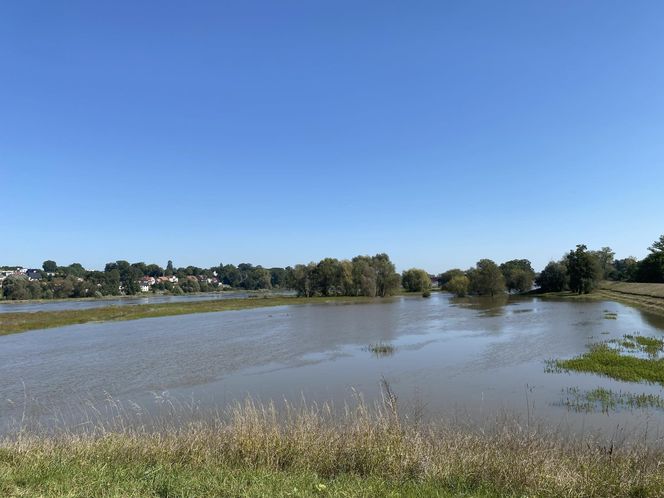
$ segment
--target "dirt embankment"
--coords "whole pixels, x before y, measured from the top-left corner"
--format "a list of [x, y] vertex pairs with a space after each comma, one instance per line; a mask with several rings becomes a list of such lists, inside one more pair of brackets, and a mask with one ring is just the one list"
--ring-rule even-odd
[[664, 284], [654, 283], [638, 283], [618, 282], [604, 281], [599, 284], [594, 293], [606, 298], [624, 302], [628, 304], [634, 305], [656, 314], [664, 315]]

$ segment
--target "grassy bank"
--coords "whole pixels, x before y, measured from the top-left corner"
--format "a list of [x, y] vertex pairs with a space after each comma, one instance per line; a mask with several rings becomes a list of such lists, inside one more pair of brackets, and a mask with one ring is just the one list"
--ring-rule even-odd
[[616, 301], [636, 307], [652, 313], [664, 316], [664, 284], [602, 281], [598, 284], [596, 288], [592, 293], [580, 295], [569, 291], [544, 293], [534, 292], [527, 294], [547, 298], [555, 298], [589, 300], [607, 300]]
[[252, 308], [315, 303], [331, 303], [346, 304], [374, 302], [376, 298], [354, 297], [321, 297], [309, 298], [287, 297], [258, 297], [256, 298], [246, 298], [138, 305], [112, 306], [92, 309], [28, 312], [0, 313], [0, 335], [22, 332], [30, 330], [56, 327], [93, 322], [129, 320], [154, 317], [248, 309]]
[[613, 300], [625, 303], [643, 309], [652, 313], [664, 316], [664, 284], [645, 283], [611, 282], [605, 281], [600, 283], [593, 294], [600, 298]]
[[362, 405], [339, 414], [325, 406], [282, 409], [247, 402], [208, 421], [163, 427], [156, 432], [139, 429], [100, 429], [81, 435], [68, 434], [52, 437], [23, 434], [0, 443], [0, 495], [11, 497], [38, 496], [44, 497], [67, 496], [103, 497], [270, 496], [463, 496], [639, 497], [664, 495], [663, 451], [642, 446], [614, 446], [589, 438], [572, 441], [554, 434], [528, 429], [514, 422], [504, 423], [490, 431], [475, 431], [442, 423], [426, 425], [403, 421], [390, 406], [371, 410]]

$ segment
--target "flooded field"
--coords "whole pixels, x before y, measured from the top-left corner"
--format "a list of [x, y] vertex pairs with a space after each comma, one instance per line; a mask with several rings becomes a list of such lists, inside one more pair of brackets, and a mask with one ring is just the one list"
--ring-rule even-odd
[[277, 296], [294, 295], [293, 291], [272, 291], [268, 293], [262, 292], [258, 293], [246, 291], [226, 291], [180, 295], [163, 295], [147, 293], [129, 297], [117, 297], [93, 299], [69, 299], [33, 302], [11, 301], [0, 302], [0, 313], [34, 312], [41, 311], [84, 310], [112, 306], [139, 305], [185, 302], [246, 298], [255, 295], [266, 295]]
[[617, 402], [603, 409], [601, 403], [589, 405], [583, 394], [600, 388], [619, 395], [663, 395], [661, 385], [618, 381], [594, 374], [562, 372], [549, 368], [547, 360], [571, 358], [587, 352], [590, 344], [620, 339], [627, 334], [664, 338], [664, 319], [609, 301], [554, 301], [531, 297], [496, 300], [458, 300], [441, 293], [426, 299], [419, 297], [397, 297], [370, 304], [340, 305], [303, 305], [70, 326], [0, 337], [0, 431], [7, 432], [26, 425], [72, 425], [107, 414], [109, 398], [126, 410], [154, 414], [176, 404], [203, 412], [249, 396], [262, 400], [331, 401], [340, 406], [361, 392], [369, 402], [379, 396], [381, 379], [388, 382], [406, 413], [420, 413], [429, 418], [448, 416], [479, 423], [505, 413], [516, 415], [528, 423], [541, 423], [577, 433], [602, 430], [620, 437], [648, 430], [648, 438], [658, 438], [664, 421], [664, 412], [660, 407]]

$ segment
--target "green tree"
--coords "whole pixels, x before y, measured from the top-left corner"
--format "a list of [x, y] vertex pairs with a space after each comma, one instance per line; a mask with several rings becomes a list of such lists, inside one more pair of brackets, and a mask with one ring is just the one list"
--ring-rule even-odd
[[318, 263], [315, 274], [316, 276], [316, 287], [319, 293], [324, 296], [329, 296], [342, 295], [344, 291], [343, 270], [339, 260], [332, 258], [325, 258]]
[[307, 265], [297, 264], [292, 271], [292, 282], [291, 284], [294, 290], [296, 290], [299, 296], [308, 297], [312, 297], [315, 292], [314, 284], [316, 268], [316, 264], [312, 262]]
[[539, 287], [542, 292], [559, 292], [565, 290], [568, 285], [567, 269], [564, 263], [560, 262], [551, 261], [538, 276], [535, 282]]
[[635, 257], [630, 256], [626, 258], [615, 260], [613, 264], [614, 268], [610, 275], [610, 280], [621, 281], [631, 281], [636, 279], [639, 263]]
[[532, 267], [530, 261], [526, 259], [514, 259], [506, 262], [500, 265], [500, 269], [504, 277], [506, 286], [508, 291], [525, 292], [531, 290], [535, 277], [535, 272]]
[[398, 291], [400, 283], [400, 277], [396, 270], [394, 265], [390, 260], [388, 255], [383, 253], [372, 256], [372, 267], [374, 268], [376, 275], [376, 294], [381, 297], [389, 296]]
[[464, 297], [468, 294], [470, 283], [469, 278], [464, 274], [458, 274], [454, 276], [446, 283], [445, 288], [448, 292], [452, 293], [458, 297]]
[[599, 278], [604, 279], [608, 279], [614, 269], [614, 260], [615, 252], [609, 247], [603, 247], [598, 251], [590, 251], [591, 255], [596, 258], [598, 264], [601, 272]]
[[270, 274], [271, 288], [283, 288], [287, 286], [287, 270], [283, 268], [276, 267], [269, 269]]
[[146, 274], [150, 276], [155, 278], [160, 277], [164, 275], [164, 271], [159, 265], [155, 264], [150, 264], [146, 266]]
[[659, 239], [652, 244], [648, 249], [651, 253], [664, 253], [664, 234], [660, 235]]
[[25, 277], [12, 275], [6, 278], [2, 283], [2, 293], [4, 298], [10, 300], [25, 300], [31, 298], [30, 292], [28, 288], [28, 281]]
[[79, 263], [73, 263], [68, 266], [61, 269], [66, 276], [70, 276], [70, 275], [75, 277], [82, 278], [86, 276], [87, 272], [83, 266]]
[[574, 250], [569, 252], [566, 257], [566, 264], [570, 290], [579, 294], [588, 293], [592, 291], [598, 281], [601, 277], [602, 271], [599, 262], [595, 256], [587, 251], [587, 246], [579, 243]]
[[231, 264], [223, 266], [221, 272], [222, 278], [222, 282], [227, 285], [233, 288], [238, 288], [242, 282], [242, 275], [238, 268]]
[[56, 272], [58, 267], [56, 262], [52, 260], [47, 260], [43, 262], [42, 267], [44, 271], [50, 273], [54, 273]]
[[367, 256], [356, 256], [352, 261], [352, 274], [353, 290], [352, 295], [359, 295], [371, 297], [375, 297], [377, 291], [376, 272], [372, 264], [371, 258]]
[[174, 271], [173, 262], [170, 260], [168, 260], [165, 272], [165, 276], [172, 276], [174, 275]]
[[641, 261], [638, 264], [636, 272], [636, 279], [638, 282], [655, 283], [664, 283], [664, 251], [653, 252], [647, 256]]
[[422, 269], [412, 268], [402, 273], [401, 282], [404, 289], [410, 292], [422, 292], [431, 289], [431, 280], [427, 272]]
[[465, 276], [465, 272], [459, 269], [452, 269], [443, 273], [438, 276], [438, 283], [441, 288], [445, 288], [446, 284], [450, 281], [456, 276]]
[[183, 292], [188, 293], [200, 292], [200, 285], [196, 277], [190, 275], [178, 282], [180, 287]]
[[470, 285], [470, 289], [474, 294], [493, 296], [505, 292], [505, 279], [497, 264], [490, 259], [482, 259], [477, 264], [475, 268], [469, 273]]

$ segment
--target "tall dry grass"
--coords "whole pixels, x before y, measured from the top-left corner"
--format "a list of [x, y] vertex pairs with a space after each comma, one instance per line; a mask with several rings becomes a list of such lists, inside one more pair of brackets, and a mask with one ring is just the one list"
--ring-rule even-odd
[[519, 424], [516, 419], [504, 419], [487, 430], [473, 429], [450, 423], [421, 422], [401, 416], [394, 396], [386, 385], [382, 403], [369, 406], [361, 401], [337, 411], [329, 404], [289, 404], [260, 403], [250, 399], [200, 420], [178, 420], [176, 416], [163, 417], [142, 425], [126, 419], [118, 405], [117, 416], [109, 421], [82, 425], [78, 430], [41, 434], [30, 431], [20, 431], [0, 443], [0, 468], [26, 465], [38, 469], [52, 464], [67, 467], [122, 465], [126, 467], [152, 465], [193, 468], [314, 473], [326, 479], [347, 475], [399, 482], [434, 483], [441, 489], [471, 493], [479, 490], [500, 495], [580, 497], [609, 496], [617, 497], [664, 496], [664, 453], [661, 448], [640, 444], [609, 445], [591, 437], [574, 441], [543, 429]]

